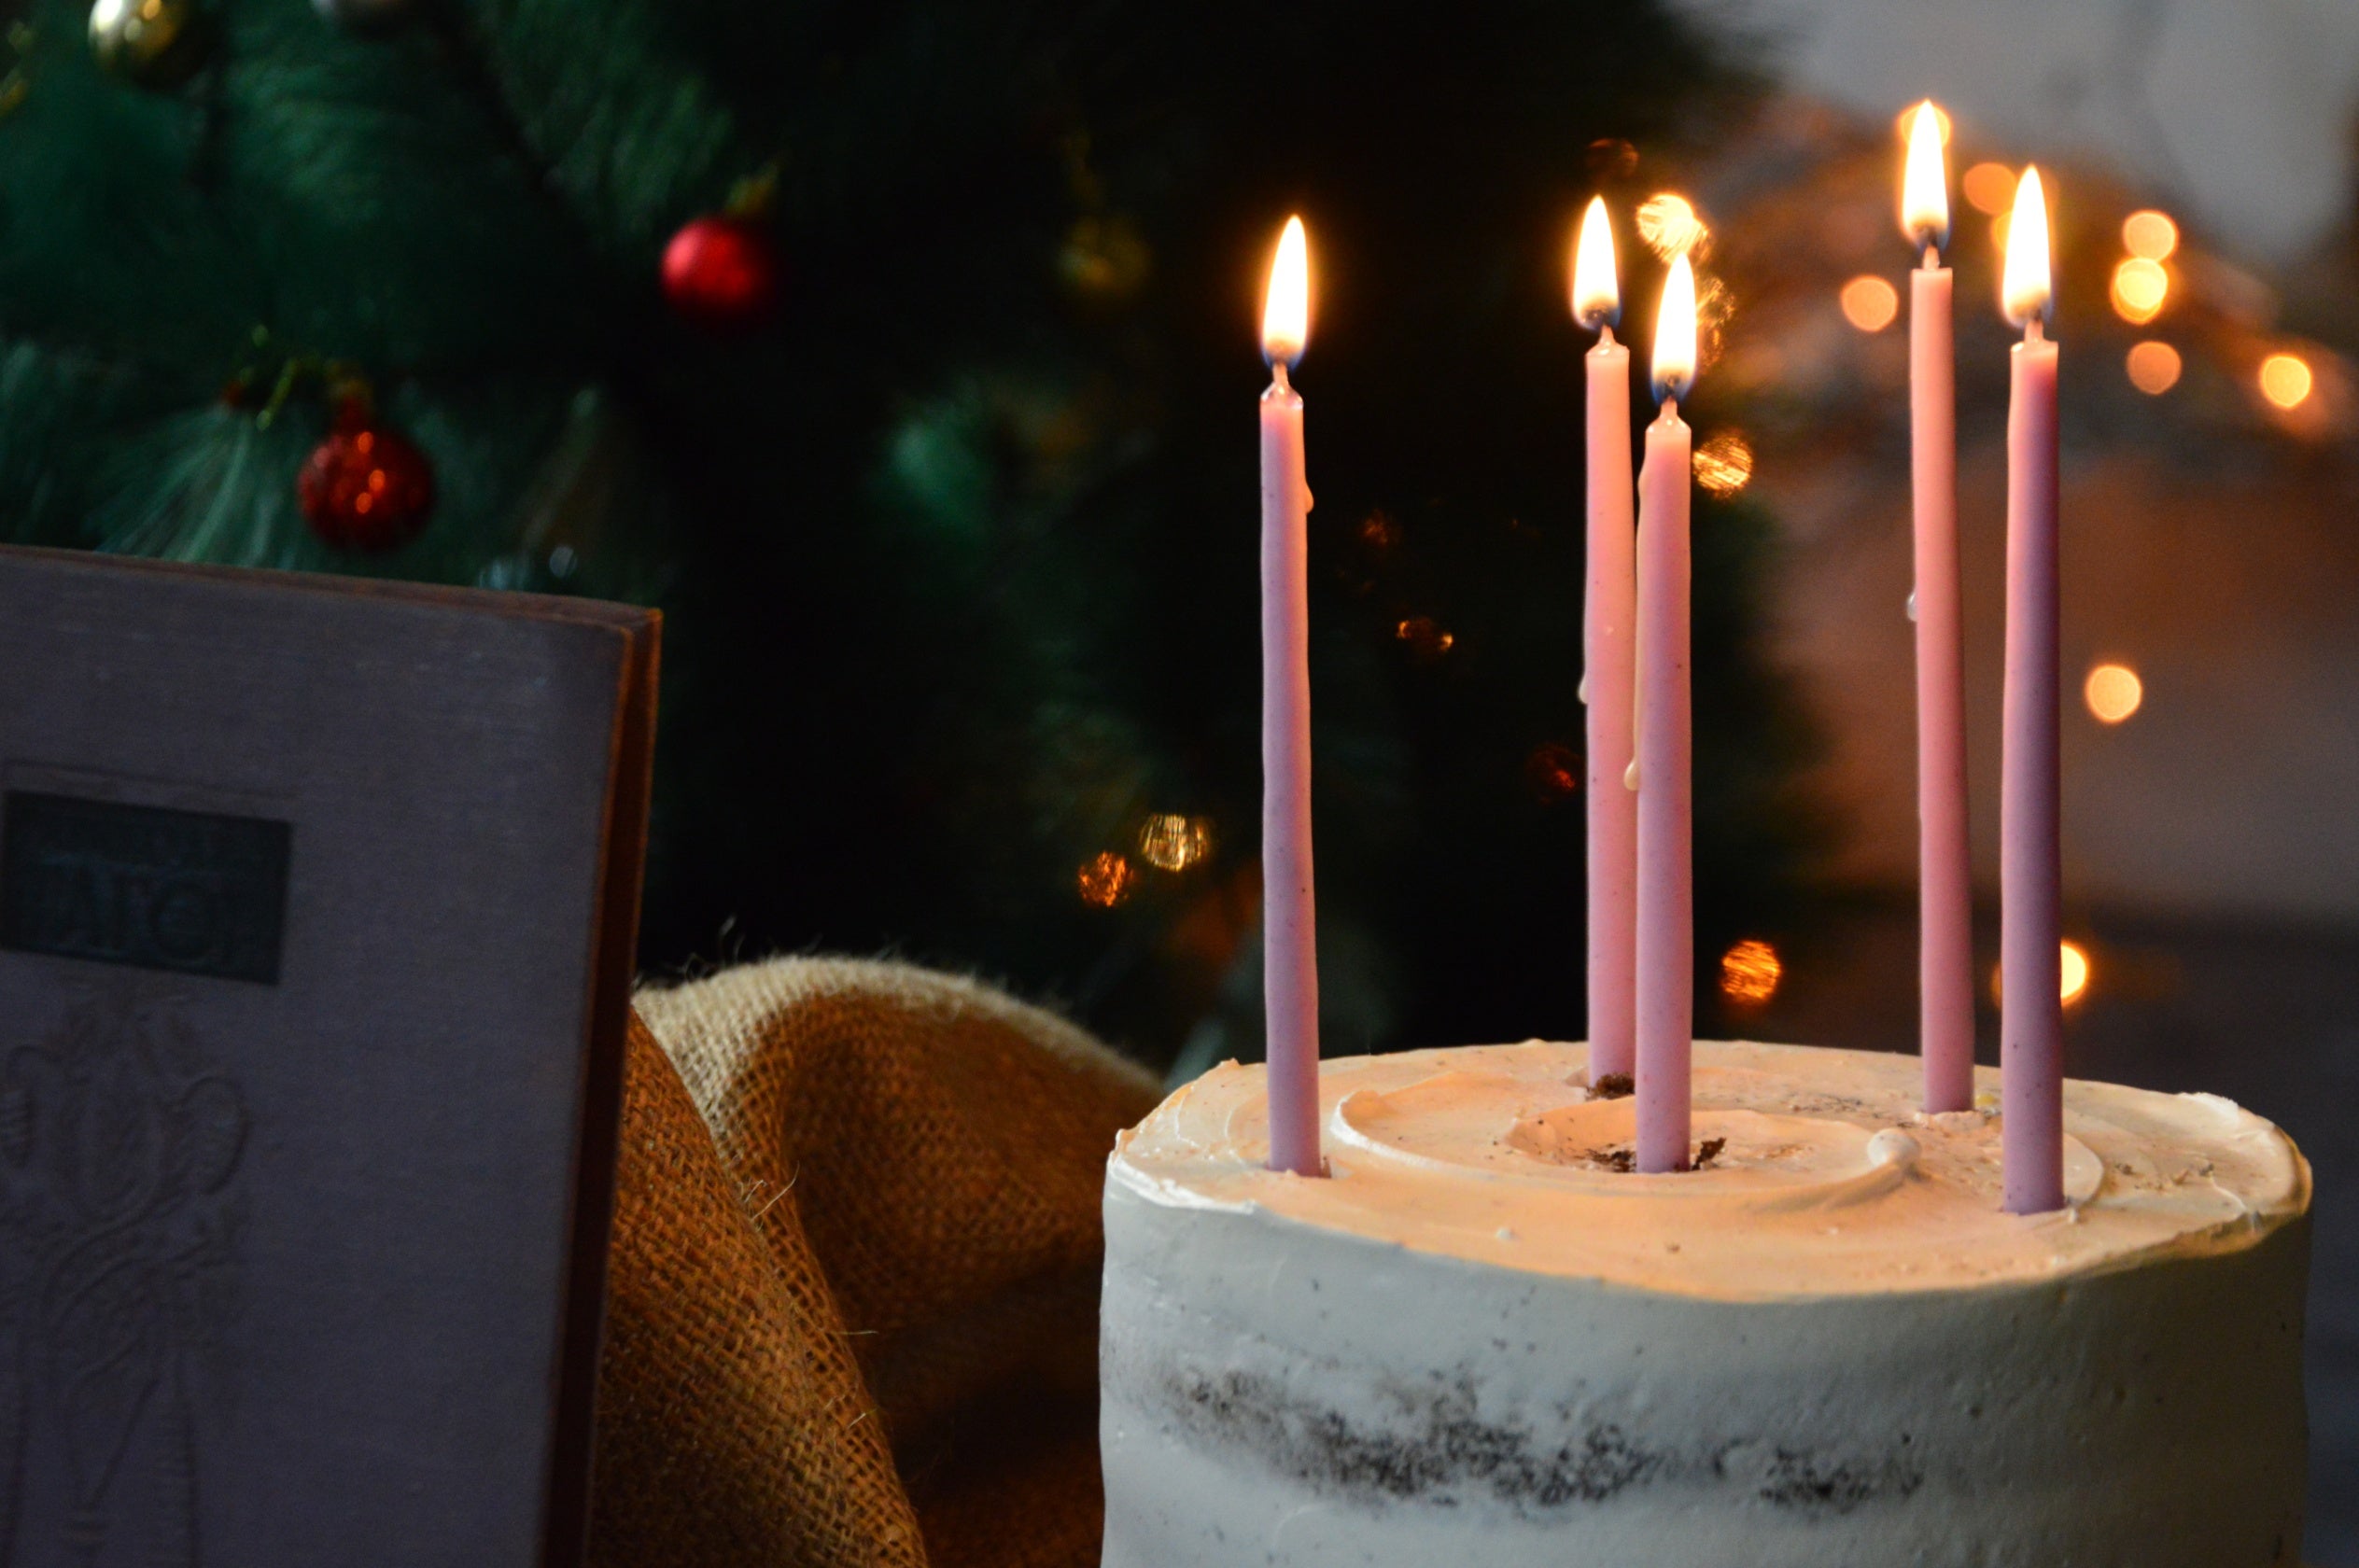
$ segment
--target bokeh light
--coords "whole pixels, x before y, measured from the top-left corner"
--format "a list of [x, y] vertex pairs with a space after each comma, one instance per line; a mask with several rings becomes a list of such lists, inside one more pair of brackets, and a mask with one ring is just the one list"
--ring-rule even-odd
[[1395, 626], [1396, 638], [1407, 645], [1413, 658], [1422, 663], [1432, 663], [1447, 653], [1454, 645], [1454, 636], [1427, 616], [1414, 616], [1399, 621]]
[[2112, 302], [2118, 315], [2133, 324], [2145, 324], [2160, 313], [2169, 293], [2169, 273], [2158, 261], [2134, 257], [2118, 263], [2112, 279]]
[[1973, 164], [1962, 175], [1961, 188], [1966, 200], [1978, 210], [1987, 215], [1997, 216], [2006, 214], [2012, 206], [2016, 180], [2015, 170], [2001, 162], [1987, 161]]
[[1839, 301], [1844, 315], [1853, 327], [1865, 333], [1880, 332], [1893, 322], [1898, 313], [1898, 295], [1894, 286], [1883, 277], [1864, 273], [1846, 282], [1840, 290]]
[[1622, 138], [1598, 138], [1590, 144], [1584, 154], [1584, 162], [1590, 173], [1599, 180], [1626, 179], [1636, 171], [1640, 156], [1635, 145]]
[[1084, 902], [1096, 907], [1112, 909], [1129, 899], [1138, 878], [1138, 872], [1126, 856], [1107, 850], [1079, 867], [1076, 879], [1079, 895]]
[[2149, 209], [2133, 213], [2125, 219], [2122, 229], [2123, 248], [2132, 257], [2159, 262], [2169, 258], [2177, 248], [2179, 234], [2175, 222], [2162, 212]]
[[1562, 804], [1576, 795], [1582, 781], [1583, 761], [1580, 753], [1561, 742], [1545, 742], [1534, 748], [1525, 760], [1524, 776], [1533, 793], [1541, 805], [1552, 806]]
[[1695, 451], [1691, 461], [1696, 483], [1712, 496], [1724, 498], [1741, 492], [1752, 477], [1755, 456], [1747, 438], [1739, 430], [1720, 430], [1706, 440]]
[[2092, 966], [2087, 954], [2079, 945], [2068, 940], [2060, 944], [2060, 1000], [2067, 1007], [2081, 1000], [2088, 988], [2092, 976]]
[[1722, 994], [1732, 1001], [1749, 1006], [1763, 1004], [1773, 997], [1782, 980], [1782, 962], [1772, 945], [1756, 939], [1743, 939], [1732, 945], [1721, 958], [1720, 985]]
[[1203, 860], [1209, 852], [1211, 834], [1208, 821], [1175, 814], [1159, 814], [1150, 817], [1142, 828], [1139, 844], [1140, 857], [1150, 865], [1168, 872], [1181, 872]]
[[1673, 193], [1661, 193], [1649, 198], [1636, 212], [1636, 226], [1640, 238], [1660, 259], [1667, 262], [1683, 252], [1701, 261], [1709, 233], [1690, 202]]
[[2292, 410], [2310, 398], [2314, 383], [2313, 374], [2308, 363], [2298, 356], [2287, 352], [2269, 355], [2260, 366], [2259, 383], [2264, 398], [2280, 409]]
[[2142, 702], [2142, 681], [2134, 670], [2124, 665], [2110, 662], [2098, 664], [2090, 669], [2085, 680], [2084, 696], [2089, 712], [2102, 723], [2118, 724], [2137, 713]]
[[[1904, 144], [1908, 141], [1918, 105], [1912, 105], [1896, 117], [1894, 123], [1896, 137]], [[1953, 127], [1951, 117], [1937, 105], [1931, 105], [1932, 110], [1938, 129], [1940, 143], [1945, 147], [1951, 143]]]
[[2134, 387], [2149, 395], [2159, 395], [2169, 390], [2181, 378], [2183, 364], [2179, 352], [2170, 344], [2148, 339], [2134, 344], [2126, 356], [2126, 372]]
[[[2081, 1000], [2090, 987], [2093, 972], [2090, 957], [2079, 944], [2067, 940], [2059, 945], [2059, 1000], [2069, 1007]], [[1990, 975], [1990, 988], [1994, 1002], [2003, 1006], [2003, 965], [1993, 965]]]

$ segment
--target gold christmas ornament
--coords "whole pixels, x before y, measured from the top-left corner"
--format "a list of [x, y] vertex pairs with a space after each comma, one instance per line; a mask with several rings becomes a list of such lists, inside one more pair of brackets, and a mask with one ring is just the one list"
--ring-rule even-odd
[[1174, 814], [1158, 814], [1147, 819], [1140, 836], [1140, 856], [1150, 865], [1168, 872], [1181, 872], [1203, 860], [1210, 850], [1210, 826], [1205, 820]]
[[95, 0], [90, 15], [90, 43], [95, 62], [108, 76], [149, 91], [165, 91], [181, 85], [203, 65], [210, 45], [210, 21], [197, 0]]

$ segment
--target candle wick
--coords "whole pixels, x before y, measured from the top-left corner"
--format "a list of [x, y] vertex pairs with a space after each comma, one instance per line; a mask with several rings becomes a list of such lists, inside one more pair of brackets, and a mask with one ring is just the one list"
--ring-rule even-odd
[[1616, 341], [1611, 321], [1601, 321], [1598, 326], [1598, 347], [1612, 346]]
[[2036, 343], [2044, 341], [2043, 322], [2042, 315], [2035, 311], [2030, 316], [2026, 325], [2025, 340], [2027, 343]]
[[1272, 390], [1282, 394], [1291, 391], [1287, 361], [1282, 358], [1276, 358], [1271, 361], [1272, 374]]
[[1941, 261], [1938, 245], [1927, 242], [1922, 250], [1920, 262], [1921, 270], [1933, 271], [1940, 269]]

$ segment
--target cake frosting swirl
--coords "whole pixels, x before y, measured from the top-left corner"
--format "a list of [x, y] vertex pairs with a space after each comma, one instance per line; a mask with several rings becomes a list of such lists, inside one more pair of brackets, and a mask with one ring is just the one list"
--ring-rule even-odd
[[2298, 1365], [2310, 1173], [2282, 1131], [2226, 1100], [2073, 1081], [2065, 1090], [2068, 1208], [2028, 1217], [2001, 1211], [1997, 1118], [1987, 1111], [1920, 1115], [1913, 1057], [1742, 1043], [1697, 1043], [1694, 1127], [1702, 1169], [1663, 1177], [1629, 1173], [1633, 1101], [1590, 1096], [1582, 1046], [1535, 1042], [1328, 1061], [1320, 1078], [1328, 1180], [1268, 1171], [1262, 1071], [1229, 1063], [1180, 1090], [1120, 1141], [1109, 1164], [1103, 1357], [1108, 1568], [1221, 1562], [1748, 1564], [2096, 1563], [2227, 1568], [2297, 1561], [2303, 1448]]

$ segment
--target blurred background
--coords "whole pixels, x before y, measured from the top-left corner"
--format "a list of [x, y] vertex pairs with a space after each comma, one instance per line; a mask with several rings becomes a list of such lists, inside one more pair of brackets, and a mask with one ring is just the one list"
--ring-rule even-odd
[[1270, 243], [1289, 211], [1309, 221], [1317, 313], [1306, 358], [1324, 1029], [1332, 1053], [1581, 1031], [1580, 353], [1564, 278], [1574, 217], [1595, 192], [1616, 212], [1640, 364], [1665, 250], [1696, 224], [1709, 315], [1697, 427], [1698, 995], [1706, 1029], [1899, 1050], [1914, 1046], [1914, 784], [1899, 114], [1929, 93], [1950, 114], [1974, 827], [1986, 893], [1994, 893], [2005, 363], [1994, 229], [2029, 159], [2052, 181], [2065, 371], [2066, 888], [2080, 984], [2067, 1013], [2072, 1073], [2231, 1095], [2291, 1128], [2318, 1170], [2312, 1561], [2359, 1566], [2359, 12], [2341, 0], [2208, 8], [2155, 0], [1766, 0], [1746, 5], [865, 0], [10, 0], [0, 4], [0, 529], [15, 541], [639, 599], [667, 611], [667, 670], [642, 965], [671, 973], [784, 948], [892, 949], [1049, 1000], [1174, 1078], [1258, 1050], [1256, 311]]

